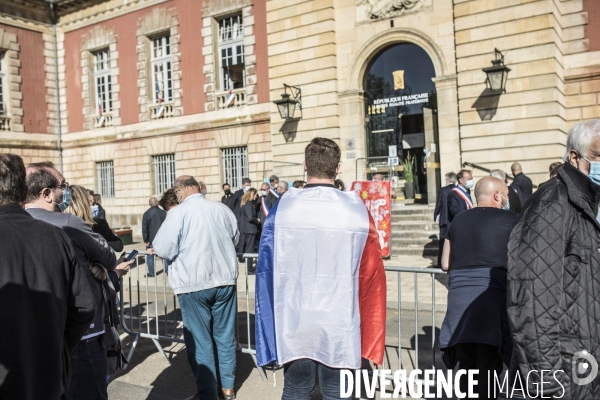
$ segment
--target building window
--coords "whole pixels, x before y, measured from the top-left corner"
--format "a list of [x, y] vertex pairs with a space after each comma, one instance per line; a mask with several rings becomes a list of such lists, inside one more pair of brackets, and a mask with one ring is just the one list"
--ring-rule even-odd
[[114, 174], [114, 168], [113, 161], [104, 161], [102, 162], [97, 162], [96, 165], [98, 180], [98, 190], [99, 194], [103, 197], [115, 197]]
[[[106, 49], [93, 53], [94, 75], [94, 85], [96, 96], [96, 110], [94, 118], [95, 122], [94, 127], [112, 126], [112, 118], [110, 114], [112, 111], [112, 93], [111, 82], [110, 59], [110, 54], [108, 49]], [[107, 124], [107, 118], [110, 120]]]
[[218, 21], [218, 48], [220, 75], [220, 87], [221, 91], [228, 91], [231, 89], [241, 88], [245, 86], [244, 49], [244, 34], [242, 16], [236, 15]]
[[242, 179], [248, 177], [248, 156], [247, 147], [226, 148], [222, 149], [223, 180], [231, 185], [231, 189], [235, 190], [242, 188]]
[[4, 57], [5, 53], [0, 51], [0, 115], [7, 115], [6, 100], [6, 83], [5, 64]]
[[166, 190], [172, 187], [176, 177], [175, 154], [167, 154], [163, 155], [153, 156], [155, 189], [155, 193], [162, 194]]
[[170, 37], [167, 35], [151, 39], [151, 62], [153, 85], [153, 104], [159, 104], [165, 102], [169, 102], [173, 100], [172, 71], [172, 61], [170, 41]]

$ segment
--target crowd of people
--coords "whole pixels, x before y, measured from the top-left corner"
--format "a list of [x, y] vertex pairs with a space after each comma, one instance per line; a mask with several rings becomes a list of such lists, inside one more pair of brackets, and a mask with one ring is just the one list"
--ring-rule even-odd
[[[234, 194], [226, 183], [220, 203], [206, 200], [206, 185], [191, 176], [180, 176], [160, 199], [151, 197], [142, 221], [142, 236], [149, 255], [147, 276], [157, 274], [154, 257], [161, 259], [171, 287], [181, 306], [187, 357], [198, 389], [192, 399], [234, 399], [236, 352], [234, 339], [239, 262], [244, 254], [258, 253], [256, 268], [256, 349], [258, 365], [284, 365], [283, 399], [309, 398], [318, 378], [324, 399], [340, 398], [340, 370], [361, 368], [362, 358], [381, 365], [385, 346], [386, 281], [378, 235], [369, 212], [357, 195], [337, 179], [342, 151], [333, 140], [315, 137], [305, 149], [306, 181], [286, 182], [273, 175], [256, 190], [248, 177]], [[600, 398], [600, 384], [579, 385], [576, 377], [579, 370], [575, 363], [579, 350], [600, 360], [600, 296], [600, 224], [597, 219], [600, 200], [600, 119], [575, 125], [569, 133], [564, 162], [550, 165], [550, 179], [535, 188], [518, 163], [511, 165], [512, 178], [499, 169], [475, 183], [470, 170], [446, 174], [446, 186], [441, 189], [433, 217], [440, 227], [440, 266], [449, 273], [448, 309], [440, 331], [439, 346], [447, 368], [479, 369], [478, 398], [489, 398], [487, 372], [499, 373], [505, 364], [529, 393], [543, 386], [545, 395], [573, 399]], [[0, 399], [107, 399], [108, 378], [124, 360], [118, 342], [116, 308], [119, 280], [134, 263], [114, 254], [123, 250], [123, 243], [107, 224], [101, 198], [81, 186], [73, 185], [49, 162], [26, 165], [14, 154], [0, 154], [0, 248], [3, 258], [0, 280], [0, 321], [0, 350]], [[556, 380], [544, 380], [543, 371], [564, 371]]]
[[[496, 398], [499, 388], [491, 392], [494, 374], [499, 377], [505, 364], [508, 369], [510, 387], [517, 387], [517, 393], [534, 398], [541, 396], [570, 399], [600, 398], [600, 385], [594, 375], [583, 385], [580, 374], [596, 374], [589, 368], [590, 356], [594, 361], [600, 359], [600, 336], [597, 327], [600, 322], [600, 274], [600, 231], [599, 216], [600, 192], [600, 119], [574, 125], [569, 133], [564, 161], [549, 165], [550, 180], [540, 184], [534, 193], [531, 179], [524, 175], [520, 164], [516, 162], [510, 167], [514, 176], [510, 184], [506, 173], [497, 169], [490, 172], [490, 176], [481, 178], [474, 187], [476, 204], [472, 200], [470, 191], [473, 187], [472, 173], [466, 170], [446, 175], [446, 185], [439, 193], [434, 218], [440, 228], [440, 266], [449, 272], [448, 310], [441, 328], [439, 344], [443, 360], [448, 368], [479, 369], [479, 382], [476, 392], [480, 398]], [[554, 374], [554, 379], [544, 379], [544, 372]], [[460, 383], [464, 392], [467, 383], [465, 378]]]

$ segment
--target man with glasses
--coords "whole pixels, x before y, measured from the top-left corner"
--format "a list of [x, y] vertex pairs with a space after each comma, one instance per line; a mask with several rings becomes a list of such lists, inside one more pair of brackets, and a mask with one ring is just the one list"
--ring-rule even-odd
[[[17, 154], [0, 154], [0, 227], [0, 253], [2, 257], [0, 279], [0, 349], [0, 399], [58, 399], [67, 388], [70, 372], [68, 360], [69, 354], [77, 345], [94, 316], [95, 310], [94, 298], [85, 277], [87, 273], [79, 264], [68, 236], [60, 229], [31, 217], [21, 206], [27, 194], [25, 167], [21, 158]], [[49, 176], [51, 186], [57, 183]]]
[[92, 231], [90, 226], [77, 216], [62, 212], [69, 206], [71, 199], [69, 186], [64, 177], [51, 163], [29, 164], [26, 170], [26, 183], [30, 190], [25, 200], [26, 211], [33, 217], [61, 228], [71, 240], [78, 261], [87, 272], [87, 279], [96, 300], [96, 314], [77, 346], [71, 353], [71, 364], [75, 366], [68, 390], [64, 395], [67, 400], [76, 399], [107, 399], [106, 364], [106, 351], [104, 341], [104, 333], [103, 312], [104, 306], [101, 282], [107, 277], [102, 269], [91, 264], [98, 264], [109, 270], [113, 270], [117, 264], [114, 253], [103, 238]]

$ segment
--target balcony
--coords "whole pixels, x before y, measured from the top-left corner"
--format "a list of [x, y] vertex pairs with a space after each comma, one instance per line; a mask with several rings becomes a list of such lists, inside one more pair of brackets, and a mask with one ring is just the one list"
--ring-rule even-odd
[[246, 105], [246, 88], [241, 88], [233, 90], [234, 102], [230, 105], [227, 104], [227, 100], [228, 92], [217, 94], [217, 109], [225, 109], [229, 107], [240, 107]]
[[[164, 118], [169, 118], [174, 116], [174, 103], [170, 102], [159, 104], [153, 104], [149, 106], [150, 114], [150, 119], [152, 120]], [[160, 109], [162, 105], [162, 110]]]
[[112, 113], [108, 112], [102, 114], [104, 118], [103, 121], [99, 121], [100, 117], [99, 115], [92, 116], [92, 125], [94, 129], [97, 129], [105, 127], [112, 127], [113, 125], [113, 118]]
[[11, 131], [11, 118], [8, 116], [4, 115], [0, 115], [0, 131]]

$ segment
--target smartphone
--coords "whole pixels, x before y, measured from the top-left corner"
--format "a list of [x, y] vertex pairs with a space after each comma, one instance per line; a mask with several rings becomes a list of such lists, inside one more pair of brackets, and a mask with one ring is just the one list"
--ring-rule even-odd
[[132, 260], [137, 256], [138, 252], [137, 250], [133, 250], [126, 259], [125, 262], [128, 262]]

